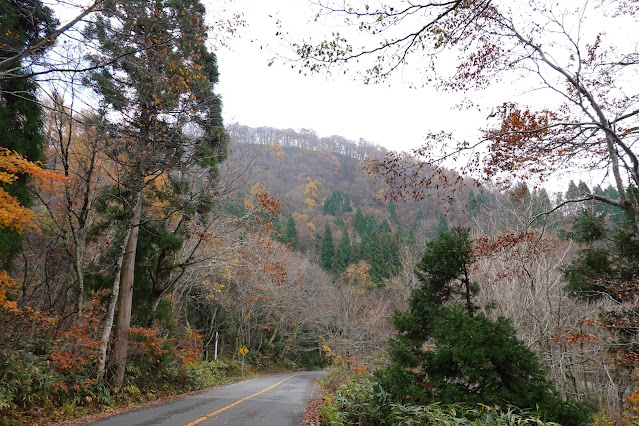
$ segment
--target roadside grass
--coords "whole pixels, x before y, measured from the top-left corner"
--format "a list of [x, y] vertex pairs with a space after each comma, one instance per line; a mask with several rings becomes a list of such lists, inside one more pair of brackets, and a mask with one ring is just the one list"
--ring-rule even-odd
[[[184, 365], [173, 363], [158, 368], [132, 363], [127, 366], [127, 373], [123, 387], [117, 390], [91, 381], [71, 387], [63, 386], [63, 382], [54, 378], [46, 381], [32, 375], [23, 382], [14, 381], [12, 388], [8, 383], [0, 384], [0, 424], [10, 426], [59, 424], [70, 426], [147, 406], [156, 405], [187, 394], [196, 393], [215, 387], [268, 374], [290, 371], [290, 366], [268, 365], [253, 366], [246, 363], [244, 369], [244, 376], [241, 375], [241, 361], [221, 357], [218, 361], [200, 362]], [[9, 395], [10, 390], [15, 394]], [[25, 390], [31, 394], [24, 394]]]

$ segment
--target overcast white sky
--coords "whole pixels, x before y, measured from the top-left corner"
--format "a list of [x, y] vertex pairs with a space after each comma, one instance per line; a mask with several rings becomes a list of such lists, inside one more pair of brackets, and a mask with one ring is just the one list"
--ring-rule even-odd
[[[364, 85], [361, 80], [353, 81], [353, 77], [336, 72], [334, 77], [323, 74], [308, 76], [298, 73], [299, 68], [291, 69], [290, 64], [281, 59], [269, 67], [268, 62], [277, 54], [293, 57], [293, 53], [274, 33], [284, 31], [291, 40], [298, 41], [313, 36], [326, 35], [333, 31], [345, 32], [344, 27], [328, 27], [326, 21], [314, 22], [315, 13], [310, 0], [202, 0], [206, 6], [210, 23], [216, 20], [229, 18], [232, 13], [240, 11], [247, 26], [238, 30], [235, 36], [227, 39], [227, 47], [220, 46], [218, 34], [211, 34], [213, 47], [218, 57], [220, 80], [217, 90], [223, 101], [223, 114], [226, 124], [238, 123], [254, 127], [265, 126], [277, 128], [311, 129], [321, 136], [339, 135], [354, 140], [361, 138], [393, 150], [406, 151], [421, 145], [426, 134], [443, 130], [454, 132], [457, 139], [476, 140], [490, 109], [506, 100], [516, 99], [522, 104], [534, 105], [538, 99], [548, 100], [548, 91], [541, 93], [525, 89], [520, 81], [510, 85], [502, 83], [475, 96], [473, 100], [484, 105], [484, 111], [453, 109], [462, 96], [437, 91], [432, 87], [414, 89], [409, 87], [409, 83], [416, 83], [414, 68], [405, 72], [413, 72], [413, 78], [397, 73], [389, 85]], [[579, 176], [570, 175], [557, 179], [552, 190], [564, 190], [570, 178], [581, 179], [592, 182], [598, 180], [585, 173]], [[615, 25], [606, 27], [606, 32], [618, 32], [620, 40], [637, 40], [628, 36], [629, 26], [620, 24], [619, 18], [615, 18]], [[70, 11], [57, 9], [63, 21], [75, 15], [75, 10]]]
[[[486, 123], [489, 109], [515, 97], [522, 104], [534, 105], [540, 98], [545, 104], [553, 93], [528, 91], [520, 81], [510, 85], [503, 83], [473, 98], [486, 107], [482, 112], [452, 109], [461, 98], [450, 93], [437, 92], [434, 88], [411, 89], [408, 84], [416, 81], [403, 81], [401, 73], [388, 85], [368, 85], [337, 73], [336, 77], [322, 75], [304, 76], [283, 61], [279, 61], [269, 68], [268, 62], [276, 53], [293, 56], [274, 34], [281, 29], [293, 40], [298, 41], [319, 33], [328, 34], [332, 31], [344, 32], [344, 27], [320, 27], [313, 21], [314, 13], [310, 0], [204, 0], [213, 17], [221, 2], [227, 1], [226, 8], [243, 12], [247, 26], [239, 30], [237, 36], [229, 40], [228, 47], [217, 49], [220, 77], [218, 92], [222, 95], [225, 124], [239, 123], [253, 127], [266, 126], [278, 128], [312, 129], [322, 136], [339, 135], [354, 140], [361, 138], [393, 150], [406, 151], [421, 145], [424, 137], [428, 132], [453, 131], [458, 138], [475, 140], [481, 127]], [[549, 186], [551, 191], [564, 191], [570, 179], [582, 179], [591, 183], [601, 183], [601, 176], [590, 176], [587, 171], [577, 175], [574, 169], [570, 174], [559, 176]], [[622, 39], [629, 27], [622, 25], [606, 26], [606, 32], [619, 32]], [[280, 21], [281, 27], [276, 26], [276, 21]]]
[[[308, 35], [318, 25], [313, 22], [313, 12], [307, 0], [235, 0], [227, 6], [243, 12], [247, 26], [238, 30], [238, 36], [230, 40], [228, 48], [217, 49], [220, 77], [219, 91], [223, 100], [223, 113], [226, 124], [239, 123], [253, 127], [264, 126], [295, 129], [306, 128], [314, 130], [321, 136], [339, 135], [354, 140], [361, 138], [394, 150], [408, 150], [420, 145], [424, 135], [429, 131], [441, 130], [445, 120], [447, 130], [458, 123], [459, 127], [468, 126], [469, 114], [461, 118], [459, 112], [451, 112], [450, 108], [456, 101], [449, 95], [439, 94], [432, 89], [412, 89], [399, 77], [390, 85], [367, 85], [340, 74], [334, 77], [323, 75], [304, 76], [283, 61], [278, 61], [269, 68], [268, 63], [275, 53], [288, 54], [287, 47], [278, 43], [276, 20], [280, 20], [283, 30], [296, 40]], [[477, 121], [476, 127], [485, 114], [471, 114]]]

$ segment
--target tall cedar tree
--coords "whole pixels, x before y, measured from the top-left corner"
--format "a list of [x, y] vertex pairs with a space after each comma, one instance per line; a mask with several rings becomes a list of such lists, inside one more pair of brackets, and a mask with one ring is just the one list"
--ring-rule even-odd
[[[546, 378], [535, 354], [517, 337], [509, 320], [501, 317], [494, 321], [482, 314], [476, 314], [474, 305], [469, 301], [473, 290], [468, 280], [474, 257], [468, 231], [454, 227], [450, 232], [443, 232], [440, 237], [428, 243], [426, 252], [417, 266], [416, 273], [422, 286], [414, 290], [409, 300], [409, 309], [405, 312], [395, 312], [394, 323], [399, 334], [390, 341], [391, 364], [385, 369], [377, 371], [376, 375], [383, 387], [389, 391], [394, 402], [417, 404], [433, 402], [499, 405], [503, 407], [510, 404], [524, 409], [539, 409], [546, 418], [573, 425], [585, 424], [589, 410], [575, 404], [562, 402]], [[461, 303], [457, 302], [456, 295], [462, 295]]]
[[325, 269], [330, 271], [332, 269], [332, 265], [335, 254], [335, 250], [330, 227], [328, 224], [326, 224], [324, 234], [322, 240], [321, 246], [320, 257], [321, 266]]
[[[88, 58], [98, 69], [86, 81], [101, 98], [101, 107], [110, 112], [111, 121], [104, 127], [109, 141], [108, 150], [124, 171], [123, 204], [127, 212], [128, 222], [120, 269], [115, 278], [119, 288], [115, 335], [112, 348], [115, 386], [121, 386], [124, 377], [130, 322], [135, 263], [139, 228], [144, 200], [144, 188], [147, 183], [165, 175], [188, 158], [194, 158], [201, 167], [209, 167], [214, 174], [218, 162], [225, 158], [227, 140], [221, 119], [221, 101], [212, 91], [218, 79], [216, 58], [205, 46], [207, 28], [204, 24], [205, 8], [198, 0], [132, 0], [127, 2], [106, 1], [95, 22], [87, 27], [86, 37], [96, 42], [100, 50]], [[183, 134], [188, 127], [189, 138]]]
[[[29, 161], [40, 161], [44, 159], [43, 150], [45, 146], [45, 139], [43, 133], [43, 112], [36, 96], [37, 85], [32, 79], [25, 77], [25, 70], [20, 69], [22, 65], [18, 62], [11, 70], [0, 70], [0, 76], [10, 74], [10, 78], [0, 78], [0, 131], [2, 135], [0, 139], [0, 147], [16, 151]], [[36, 41], [52, 33], [58, 23], [53, 16], [52, 11], [38, 0], [4, 0], [0, 5], [0, 62], [17, 54]], [[22, 238], [16, 231], [5, 228], [0, 230], [0, 270], [10, 266], [11, 260], [20, 251]], [[18, 179], [10, 184], [5, 184], [3, 188], [23, 205], [28, 207], [32, 200], [28, 175], [19, 173]], [[42, 54], [41, 50], [33, 54]]]
[[296, 226], [295, 221], [292, 214], [289, 214], [288, 221], [287, 219], [285, 238], [286, 242], [290, 244], [292, 248], [297, 248], [298, 234]]

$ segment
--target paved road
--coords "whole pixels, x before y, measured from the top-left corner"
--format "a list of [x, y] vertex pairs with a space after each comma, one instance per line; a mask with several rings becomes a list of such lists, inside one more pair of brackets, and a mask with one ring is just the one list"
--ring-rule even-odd
[[311, 395], [312, 381], [324, 373], [318, 372], [301, 372], [266, 376], [224, 386], [201, 394], [183, 397], [158, 406], [133, 411], [98, 421], [90, 424], [97, 426], [162, 425], [171, 426], [240, 425], [273, 426], [298, 425], [308, 399]]

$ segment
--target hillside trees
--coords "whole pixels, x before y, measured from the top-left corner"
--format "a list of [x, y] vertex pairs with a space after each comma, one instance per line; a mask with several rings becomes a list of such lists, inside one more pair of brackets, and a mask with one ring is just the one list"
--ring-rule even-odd
[[424, 164], [435, 165], [447, 159], [459, 158], [462, 153], [473, 152], [464, 170], [478, 177], [497, 178], [537, 176], [542, 178], [555, 171], [575, 164], [608, 171], [619, 194], [619, 201], [589, 191], [579, 196], [584, 199], [595, 199], [624, 209], [639, 221], [637, 202], [627, 188], [639, 185], [638, 163], [632, 142], [638, 113], [636, 88], [626, 85], [636, 73], [637, 63], [633, 45], [610, 34], [599, 33], [579, 23], [615, 17], [634, 22], [634, 6], [621, 1], [596, 4], [580, 2], [570, 9], [557, 4], [551, 8], [532, 0], [515, 11], [506, 2], [483, 1], [413, 4], [398, 2], [383, 3], [376, 8], [353, 2], [343, 7], [336, 2], [320, 2], [320, 15], [341, 14], [349, 24], [358, 25], [358, 31], [383, 41], [378, 45], [372, 44], [357, 52], [343, 35], [319, 44], [304, 43], [298, 46], [298, 52], [306, 65], [314, 70], [336, 63], [348, 63], [369, 56], [373, 64], [366, 72], [366, 79], [383, 79], [415, 57], [420, 58], [425, 73], [437, 68], [437, 60], [447, 58], [447, 51], [462, 52], [453, 75], [439, 74], [441, 90], [466, 92], [483, 90], [496, 82], [521, 77], [530, 79], [537, 89], [558, 95], [548, 97], [547, 105], [532, 110], [511, 98], [496, 106], [488, 118], [491, 123], [478, 141], [456, 141], [451, 133], [432, 133], [424, 146], [413, 152], [425, 162], [416, 164], [406, 163], [399, 154], [390, 154], [383, 160], [370, 162], [370, 169], [384, 177], [396, 195], [421, 185], [420, 193], [432, 180], [421, 175]]
[[[225, 157], [226, 138], [222, 125], [219, 99], [212, 90], [218, 78], [215, 56], [205, 48], [204, 6], [198, 1], [183, 2], [167, 1], [154, 4], [142, 0], [125, 3], [108, 2], [97, 17], [95, 24], [87, 26], [86, 36], [100, 44], [100, 53], [90, 57], [91, 62], [102, 68], [91, 74], [87, 82], [100, 97], [102, 106], [117, 117], [104, 125], [111, 157], [119, 162], [123, 170], [121, 194], [127, 220], [121, 268], [116, 274], [120, 289], [119, 293], [114, 346], [115, 383], [120, 386], [123, 380], [129, 329], [136, 252], [143, 208], [145, 187], [150, 183], [170, 173], [178, 163], [208, 168], [214, 174], [218, 163]], [[187, 125], [194, 126], [193, 136], [189, 138], [184, 132]], [[179, 169], [173, 176], [179, 179]]]
[[[575, 296], [586, 298], [594, 293], [623, 303], [631, 311], [615, 324], [624, 326], [624, 348], [630, 351], [624, 362], [634, 359], [633, 348], [636, 343], [636, 318], [633, 308], [637, 279], [627, 276], [620, 265], [633, 264], [632, 252], [638, 238], [639, 218], [639, 162], [636, 147], [636, 131], [639, 118], [639, 94], [635, 82], [637, 75], [636, 31], [619, 33], [611, 28], [636, 28], [637, 4], [623, 1], [597, 2], [580, 1], [567, 4], [530, 0], [513, 7], [509, 2], [480, 0], [467, 2], [426, 3], [386, 2], [373, 6], [363, 2], [319, 2], [319, 18], [340, 15], [360, 33], [370, 36], [371, 43], [357, 51], [358, 42], [349, 35], [339, 35], [320, 43], [303, 42], [296, 47], [304, 65], [315, 72], [331, 65], [352, 63], [362, 67], [365, 82], [381, 81], [390, 77], [394, 71], [417, 65], [419, 73], [418, 81], [438, 80], [438, 90], [464, 95], [461, 107], [483, 106], [475, 100], [483, 93], [491, 93], [499, 98], [488, 114], [486, 127], [477, 131], [477, 139], [460, 140], [449, 128], [428, 134], [424, 145], [413, 150], [410, 156], [391, 152], [381, 159], [371, 159], [366, 168], [388, 183], [390, 197], [422, 199], [430, 189], [441, 185], [450, 186], [460, 181], [445, 173], [444, 165], [455, 161], [463, 175], [498, 183], [524, 182], [531, 179], [542, 183], [560, 171], [589, 170], [602, 182], [611, 181], [613, 192], [573, 183], [567, 198], [560, 201], [554, 208], [578, 204], [571, 213], [606, 208], [622, 210], [630, 219], [629, 225], [620, 226], [602, 217], [583, 217], [589, 224], [589, 245], [569, 267], [569, 288]], [[552, 210], [547, 195], [540, 192], [534, 195], [540, 202], [531, 208], [536, 214], [528, 216], [526, 226], [545, 224], [544, 216]], [[507, 93], [489, 92], [497, 84], [510, 84], [518, 89]], [[535, 191], [526, 190], [519, 197], [524, 205]], [[531, 92], [542, 93], [544, 97], [528, 96]], [[454, 63], [454, 73], [446, 70], [450, 63]], [[438, 173], [432, 173], [432, 167], [439, 167]]]

